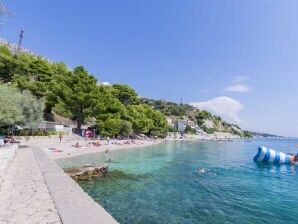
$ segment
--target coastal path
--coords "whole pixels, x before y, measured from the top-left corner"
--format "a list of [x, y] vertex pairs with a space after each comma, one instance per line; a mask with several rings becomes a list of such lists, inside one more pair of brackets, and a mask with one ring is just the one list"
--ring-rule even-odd
[[118, 222], [107, 212], [81, 189], [79, 185], [75, 182], [61, 169], [37, 146], [31, 146], [24, 148], [19, 148], [14, 159], [8, 168], [0, 185], [0, 224], [4, 223], [23, 224], [86, 224], [117, 224]]
[[62, 223], [41, 172], [37, 162], [31, 149], [29, 148], [20, 148], [17, 152], [16, 156], [6, 173], [3, 182], [0, 187], [0, 223], [26, 223], [30, 224], [37, 223], [50, 223], [54, 224]]

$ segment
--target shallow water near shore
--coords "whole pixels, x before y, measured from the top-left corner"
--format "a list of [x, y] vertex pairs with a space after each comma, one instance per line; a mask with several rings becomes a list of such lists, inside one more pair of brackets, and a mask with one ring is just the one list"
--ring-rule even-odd
[[101, 205], [116, 219], [122, 224], [127, 223], [209, 223], [298, 223], [298, 196], [296, 190], [298, 186], [298, 166], [285, 165], [259, 164], [253, 162], [253, 157], [257, 152], [257, 147], [261, 145], [285, 152], [290, 152], [294, 154], [298, 153], [298, 139], [257, 139], [252, 141], [242, 140], [236, 140], [232, 142], [209, 142], [189, 141], [169, 142], [149, 147], [115, 151], [107, 154], [92, 154], [56, 161], [62, 168], [89, 163], [103, 163], [110, 157], [114, 162], [108, 163], [110, 172], [107, 176], [93, 178], [88, 181], [79, 182], [82, 188], [97, 202]]

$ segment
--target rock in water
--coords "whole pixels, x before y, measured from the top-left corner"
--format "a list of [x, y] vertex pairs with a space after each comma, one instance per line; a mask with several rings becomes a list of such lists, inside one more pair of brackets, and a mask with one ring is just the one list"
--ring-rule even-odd
[[89, 179], [94, 176], [103, 175], [107, 174], [108, 172], [108, 166], [106, 165], [95, 165], [88, 164], [78, 167], [69, 168], [64, 170], [65, 172], [69, 174], [71, 178], [72, 178], [76, 181], [85, 180]]

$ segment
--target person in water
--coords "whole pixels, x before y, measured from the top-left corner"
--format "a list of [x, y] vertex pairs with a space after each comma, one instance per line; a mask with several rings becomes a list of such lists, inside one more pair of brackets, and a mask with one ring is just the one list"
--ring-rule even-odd
[[201, 173], [205, 173], [206, 172], [205, 168], [201, 168], [197, 170], [199, 171], [197, 172]]
[[294, 159], [294, 162], [298, 162], [298, 153], [297, 153]]

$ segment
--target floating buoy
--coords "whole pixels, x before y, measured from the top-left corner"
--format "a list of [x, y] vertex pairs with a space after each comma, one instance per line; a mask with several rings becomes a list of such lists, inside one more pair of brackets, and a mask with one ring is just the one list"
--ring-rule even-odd
[[274, 163], [285, 164], [289, 164], [294, 161], [294, 159], [295, 157], [289, 154], [288, 154], [271, 149], [264, 147], [259, 147], [258, 149], [258, 153], [255, 155], [254, 160], [256, 162], [263, 162]]

